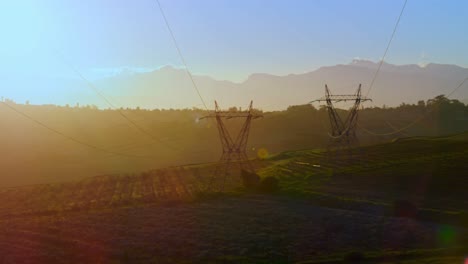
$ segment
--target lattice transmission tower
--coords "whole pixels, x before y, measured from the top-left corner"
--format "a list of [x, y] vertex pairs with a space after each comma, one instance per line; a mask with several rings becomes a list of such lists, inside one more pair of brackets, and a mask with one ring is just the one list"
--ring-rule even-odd
[[[330, 128], [328, 150], [334, 150], [338, 153], [343, 150], [351, 150], [351, 148], [357, 146], [359, 143], [356, 132], [359, 110], [362, 102], [371, 101], [371, 99], [361, 95], [361, 83], [359, 86], [355, 94], [348, 95], [332, 95], [327, 85], [325, 85], [325, 96], [311, 102], [326, 102], [327, 111], [329, 116]], [[341, 102], [350, 102], [354, 102], [354, 103], [345, 119], [343, 120], [338, 113], [334, 105], [335, 104]]]
[[[228, 177], [230, 175], [232, 167], [238, 167], [239, 169], [254, 173], [254, 167], [248, 158], [246, 150], [251, 126], [251, 121], [264, 116], [253, 112], [253, 100], [246, 111], [222, 111], [219, 107], [218, 103], [215, 100], [215, 111], [209, 115], [201, 118], [212, 118], [216, 120], [218, 132], [222, 147], [222, 154], [220, 159], [215, 168], [207, 187], [209, 190], [218, 189], [223, 191]], [[227, 119], [231, 119], [234, 118], [241, 118], [245, 119], [243, 124], [235, 139], [232, 137], [224, 122]], [[221, 179], [220, 186], [212, 186]]]

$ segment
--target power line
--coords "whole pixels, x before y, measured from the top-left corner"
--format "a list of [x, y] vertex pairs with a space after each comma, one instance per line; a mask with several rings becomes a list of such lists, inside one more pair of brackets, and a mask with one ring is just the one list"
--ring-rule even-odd
[[391, 132], [385, 133], [376, 133], [370, 130], [363, 127], [357, 127], [366, 133], [371, 135], [378, 136], [388, 136], [392, 135], [397, 134], [408, 129], [425, 118], [426, 118], [427, 114], [431, 112], [427, 112], [426, 114], [412, 121], [412, 122], [405, 126], [399, 129], [395, 130]]
[[457, 89], [460, 89], [468, 79], [468, 77], [466, 77], [458, 86], [447, 95], [447, 99], [448, 98], [457, 91], [459, 90]]
[[374, 84], [380, 70], [384, 62], [384, 60], [386, 56], [395, 34], [399, 24], [402, 16], [404, 12], [408, 0], [405, 0], [398, 18], [395, 25], [392, 33], [388, 43], [385, 50], [382, 58], [381, 59], [377, 69], [374, 75], [368, 90], [366, 94], [366, 96], [368, 96]]
[[39, 125], [68, 140], [95, 150], [102, 152], [119, 156], [129, 157], [136, 158], [152, 158], [149, 156], [142, 156], [123, 153], [108, 150], [85, 142], [68, 135], [47, 125], [44, 123], [34, 118], [22, 111], [14, 107], [7, 103], [2, 101], [1, 103], [13, 111], [22, 116]]
[[165, 23], [166, 27], [169, 32], [174, 46], [177, 51], [178, 54], [188, 76], [192, 84], [192, 85], [205, 109], [205, 110], [209, 111], [209, 109], [197, 85], [185, 59], [178, 44], [177, 40], [168, 20], [160, 1], [161, 0], [156, 0], [157, 5], [163, 19]]
[[183, 55], [176, 39], [172, 29], [169, 23], [161, 4], [159, 0], [156, 0], [157, 3], [161, 14], [164, 20], [166, 26], [171, 36], [173, 43], [182, 62], [185, 68], [186, 72], [190, 79], [192, 84], [196, 91], [200, 99], [206, 110], [209, 110], [206, 103], [202, 96], [198, 87], [189, 69], [185, 59]]
[[[405, 0], [397, 20], [392, 32], [391, 36], [384, 52], [383, 56], [380, 61], [376, 71], [374, 75], [368, 90], [365, 97], [369, 97], [368, 96], [373, 86], [383, 64], [386, 56], [397, 29], [406, 6], [408, 0]], [[340, 139], [343, 135], [347, 135], [350, 128], [350, 126], [346, 127], [342, 133], [338, 133], [338, 135], [330, 135], [329, 133], [329, 137], [333, 139]], [[357, 124], [355, 124], [355, 127], [357, 127]]]
[[[407, 125], [397, 130], [387, 133], [376, 133], [369, 130], [363, 127], [358, 127], [366, 133], [376, 136], [388, 136], [396, 134], [408, 129], [414, 125], [418, 123], [428, 116], [428, 114], [432, 113], [435, 109], [431, 109], [431, 110], [427, 112], [423, 115], [421, 117], [417, 118]], [[467, 80], [468, 82], [468, 78], [467, 76], [464, 80], [459, 83], [459, 85], [448, 94], [447, 97], [448, 99], [452, 95], [464, 85]]]
[[[386, 121], [386, 123], [390, 128], [394, 130], [398, 130], [399, 129], [394, 126], [388, 121]], [[408, 136], [410, 135], [404, 132], [402, 130], [401, 133], [403, 136]]]
[[[368, 90], [366, 96], [370, 93], [372, 88], [384, 62], [384, 60], [387, 54], [398, 27], [406, 6], [408, 1], [409, 0], [405, 0], [400, 12], [399, 16], [394, 27], [390, 38], [385, 50], [382, 58], [374, 75]], [[418, 118], [417, 118], [407, 125], [401, 128], [388, 133], [376, 133], [369, 130], [363, 127], [359, 127], [360, 129], [369, 134], [377, 136], [387, 136], [396, 134], [408, 129], [414, 125], [418, 123], [426, 117], [432, 111], [429, 111], [424, 115]], [[459, 89], [463, 86], [463, 84], [468, 80], [467, 76], [460, 84], [447, 95], [447, 99], [448, 98]]]
[[68, 66], [74, 72], [86, 83], [89, 88], [90, 88], [102, 99], [112, 108], [118, 112], [124, 119], [135, 127], [139, 131], [147, 136], [154, 141], [160, 143], [173, 150], [178, 151], [181, 149], [176, 147], [168, 143], [153, 135], [144, 129], [140, 126], [134, 121], [130, 118], [117, 107], [90, 81], [76, 68], [68, 61], [64, 57], [60, 52], [59, 54], [62, 59]]

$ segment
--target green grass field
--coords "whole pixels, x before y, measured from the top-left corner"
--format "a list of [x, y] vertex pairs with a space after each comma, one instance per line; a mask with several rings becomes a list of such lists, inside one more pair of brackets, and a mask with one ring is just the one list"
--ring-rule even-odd
[[366, 203], [380, 205], [391, 205], [395, 200], [402, 199], [413, 201], [420, 208], [450, 213], [463, 213], [468, 208], [466, 186], [468, 186], [468, 165], [466, 161], [468, 157], [468, 133], [448, 137], [432, 138], [414, 138], [400, 139], [390, 143], [363, 147], [353, 150], [350, 157], [336, 158], [325, 151], [309, 150], [282, 153], [269, 159], [272, 164], [259, 172], [263, 177], [274, 176], [280, 180], [282, 192], [290, 195], [312, 197], [334, 200], [353, 201], [357, 203]]

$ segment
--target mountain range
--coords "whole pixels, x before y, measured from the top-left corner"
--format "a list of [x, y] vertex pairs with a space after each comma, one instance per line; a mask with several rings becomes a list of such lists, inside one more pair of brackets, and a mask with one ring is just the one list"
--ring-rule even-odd
[[[378, 67], [378, 63], [366, 60], [354, 60], [350, 63], [324, 67], [305, 73], [280, 76], [260, 73], [252, 74], [244, 82], [234, 82], [222, 80], [217, 80], [208, 76], [193, 75], [193, 79], [207, 107], [211, 109], [215, 99], [222, 107], [239, 106], [246, 106], [252, 99], [256, 108], [267, 110], [284, 109], [291, 105], [305, 104], [324, 95], [324, 87], [326, 83], [333, 94], [353, 94], [361, 83], [363, 95], [367, 95], [374, 100], [367, 105], [388, 106], [395, 106], [403, 103], [415, 103], [419, 100], [426, 100], [441, 94], [447, 95], [457, 87], [468, 75], [468, 69], [454, 65], [438, 64], [430, 63], [423, 67], [415, 64], [407, 65], [396, 65], [383, 63], [369, 94], [369, 87]], [[144, 73], [124, 71], [114, 76], [99, 80], [95, 82], [96, 86], [118, 106], [131, 107], [139, 107], [151, 109], [158, 108], [189, 108], [194, 107], [205, 108], [186, 71], [182, 69], [166, 66], [156, 70]], [[462, 99], [468, 98], [468, 81], [450, 97]]]

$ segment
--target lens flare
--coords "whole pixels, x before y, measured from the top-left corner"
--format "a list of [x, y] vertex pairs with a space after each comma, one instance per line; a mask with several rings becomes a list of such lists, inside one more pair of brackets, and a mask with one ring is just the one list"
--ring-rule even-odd
[[439, 242], [443, 245], [449, 245], [453, 243], [455, 241], [456, 233], [453, 227], [447, 226], [443, 226], [438, 230], [438, 234]]
[[257, 155], [260, 159], [264, 159], [268, 158], [269, 154], [268, 150], [264, 148], [260, 148], [257, 153]]

